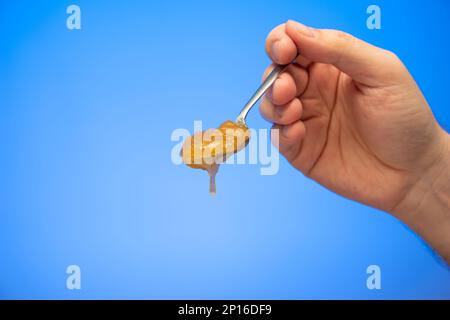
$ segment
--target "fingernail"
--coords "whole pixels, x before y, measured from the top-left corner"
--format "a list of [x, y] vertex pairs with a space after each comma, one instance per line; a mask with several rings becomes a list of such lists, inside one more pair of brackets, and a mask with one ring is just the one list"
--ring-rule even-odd
[[276, 40], [272, 45], [271, 51], [272, 57], [273, 58], [275, 62], [279, 62], [279, 46], [280, 40]]
[[292, 28], [295, 30], [305, 36], [310, 37], [315, 37], [315, 33], [314, 33], [312, 28], [306, 26], [298, 22], [290, 20], [290, 21], [287, 22], [292, 26]]

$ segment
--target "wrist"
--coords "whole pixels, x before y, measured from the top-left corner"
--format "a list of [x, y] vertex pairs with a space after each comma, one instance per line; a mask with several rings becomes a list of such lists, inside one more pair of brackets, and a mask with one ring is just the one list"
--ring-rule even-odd
[[450, 136], [442, 130], [440, 138], [440, 147], [436, 157], [428, 167], [419, 169], [417, 172], [411, 174], [411, 187], [404, 200], [391, 213], [400, 219], [421, 236], [439, 253], [450, 263]]

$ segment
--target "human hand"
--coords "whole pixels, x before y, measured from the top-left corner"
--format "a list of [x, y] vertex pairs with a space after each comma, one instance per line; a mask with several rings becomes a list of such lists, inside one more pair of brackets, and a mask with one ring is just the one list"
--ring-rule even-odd
[[[373, 46], [340, 31], [311, 29], [292, 20], [272, 30], [267, 40], [266, 49], [271, 59], [278, 64], [288, 64], [301, 54], [291, 66], [277, 80], [261, 105], [261, 114], [280, 130], [279, 150], [295, 168], [326, 187], [346, 197], [391, 213], [406, 221], [417, 231], [421, 232], [418, 221], [409, 221], [407, 217], [430, 201], [428, 209], [440, 203], [439, 211], [447, 211], [441, 222], [447, 226], [446, 233], [450, 234], [450, 194], [449, 190], [450, 142], [449, 136], [437, 123], [425, 98], [407, 69], [395, 54]], [[445, 240], [445, 256], [450, 259], [450, 235]], [[423, 195], [425, 189], [431, 190], [432, 195]], [[439, 200], [432, 199], [439, 193]]]

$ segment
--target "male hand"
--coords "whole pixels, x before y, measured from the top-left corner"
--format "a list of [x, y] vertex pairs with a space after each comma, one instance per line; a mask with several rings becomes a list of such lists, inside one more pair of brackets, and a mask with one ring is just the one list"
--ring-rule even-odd
[[403, 220], [423, 236], [450, 262], [450, 136], [438, 125], [424, 96], [407, 69], [395, 54], [373, 46], [340, 31], [311, 29], [292, 20], [272, 30], [267, 40], [266, 49], [270, 57], [275, 63], [284, 65], [297, 60], [278, 79], [261, 105], [261, 114], [280, 129], [279, 149], [292, 165], [306, 175], [333, 191], [346, 197], [391, 213]]

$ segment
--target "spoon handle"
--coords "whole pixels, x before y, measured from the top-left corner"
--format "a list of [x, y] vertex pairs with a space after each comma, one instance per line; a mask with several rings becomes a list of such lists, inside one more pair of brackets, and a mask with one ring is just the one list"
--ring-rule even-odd
[[287, 65], [276, 65], [272, 72], [271, 72], [245, 106], [237, 118], [236, 122], [241, 124], [246, 125], [245, 121], [248, 113], [251, 109], [263, 96], [267, 91], [274, 83], [282, 72], [289, 66]]

